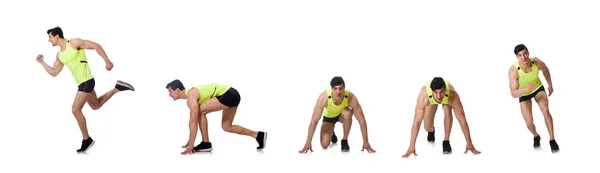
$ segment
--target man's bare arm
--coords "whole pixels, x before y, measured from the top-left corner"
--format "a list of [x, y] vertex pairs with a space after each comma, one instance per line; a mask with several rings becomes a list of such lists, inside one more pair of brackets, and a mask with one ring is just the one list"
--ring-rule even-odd
[[418, 135], [421, 124], [423, 120], [425, 111], [425, 107], [429, 105], [426, 94], [425, 87], [423, 87], [420, 92], [417, 99], [417, 103], [415, 107], [415, 111], [413, 124], [411, 132], [411, 137], [410, 144], [409, 148], [414, 148], [416, 143], [416, 139]]
[[200, 107], [197, 102], [200, 97], [199, 91], [197, 89], [193, 88], [188, 93], [187, 104], [190, 110], [189, 131], [190, 131], [189, 136], [188, 142], [188, 146], [193, 146], [196, 136], [197, 136], [198, 126]]
[[472, 142], [470, 133], [470, 129], [467, 121], [461, 99], [460, 98], [459, 94], [455, 91], [453, 90], [451, 94], [452, 98], [452, 105], [451, 105], [454, 112], [463, 132], [467, 145], [472, 146]]
[[75, 49], [91, 49], [96, 50], [96, 51], [103, 59], [106, 63], [110, 62], [109, 58], [108, 57], [105, 52], [105, 51], [101, 45], [95, 42], [88, 40], [76, 38], [71, 40], [71, 46]]
[[308, 132], [307, 136], [306, 143], [309, 144], [312, 142], [312, 139], [316, 130], [316, 128], [323, 112], [323, 109], [326, 107], [327, 103], [327, 96], [325, 92], [324, 92], [320, 94], [313, 110], [313, 114], [309, 125]]
[[365, 116], [364, 117], [364, 113], [356, 95], [352, 93], [349, 93], [349, 97], [348, 102], [349, 100], [349, 106], [351, 107], [355, 117], [359, 123], [363, 138], [363, 143], [369, 143], [368, 133], [368, 129]]
[[53, 77], [56, 77], [62, 70], [64, 66], [64, 64], [60, 61], [58, 57], [58, 53], [57, 53], [55, 61], [53, 65], [54, 66], [50, 66], [42, 60], [41, 62], [40, 60], [40, 64], [43, 66], [47, 73]]
[[545, 79], [549, 86], [552, 86], [552, 81], [549, 69], [546, 64], [542, 60], [538, 58], [534, 58], [535, 61], [539, 70], [542, 71], [543, 74]]
[[513, 98], [517, 98], [522, 96], [527, 92], [532, 89], [531, 87], [527, 87], [520, 89], [519, 90], [518, 73], [517, 69], [511, 66], [511, 67], [509, 70], [509, 79], [511, 95]]

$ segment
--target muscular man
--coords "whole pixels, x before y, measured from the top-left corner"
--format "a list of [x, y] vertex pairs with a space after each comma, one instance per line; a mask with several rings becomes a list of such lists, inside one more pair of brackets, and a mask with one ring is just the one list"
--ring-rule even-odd
[[[520, 108], [527, 127], [534, 137], [533, 140], [533, 147], [536, 148], [540, 147], [540, 137], [533, 122], [532, 111], [532, 97], [536, 101], [544, 117], [549, 135], [549, 144], [553, 153], [559, 151], [559, 146], [555, 140], [554, 131], [553, 119], [548, 106], [548, 98], [553, 92], [552, 82], [549, 70], [545, 63], [538, 58], [530, 58], [528, 50], [526, 46], [521, 43], [514, 48], [514, 53], [518, 61], [513, 64], [509, 70], [510, 90], [513, 98], [519, 98]], [[539, 71], [542, 71], [548, 85], [548, 95], [539, 77]]]
[[[176, 79], [166, 85], [167, 90], [168, 88], [169, 94], [173, 100], [186, 99], [188, 107], [190, 111], [189, 130], [190, 130], [188, 142], [182, 147], [187, 149], [180, 154], [189, 154], [195, 152], [205, 152], [212, 151], [212, 145], [209, 139], [208, 132], [208, 124], [206, 114], [217, 111], [222, 111], [222, 129], [227, 132], [248, 136], [255, 138], [258, 144], [257, 149], [262, 150], [266, 145], [267, 133], [260, 131], [257, 132], [238, 125], [233, 125], [234, 118], [241, 99], [240, 95], [236, 89], [230, 86], [223, 84], [203, 84], [187, 88], [183, 85], [181, 81]], [[201, 143], [194, 147], [195, 140], [199, 126], [202, 137]]]
[[89, 135], [85, 117], [81, 110], [86, 102], [94, 110], [98, 110], [115, 94], [120, 91], [130, 90], [135, 91], [133, 86], [125, 82], [118, 80], [114, 88], [98, 98], [95, 91], [95, 81], [90, 70], [85, 53], [85, 49], [95, 50], [104, 60], [106, 64], [106, 68], [109, 72], [113, 68], [113, 64], [108, 58], [104, 50], [101, 45], [92, 41], [78, 38], [69, 39], [65, 39], [61, 27], [56, 27], [51, 29], [47, 30], [49, 41], [53, 46], [59, 46], [61, 50], [57, 52], [56, 59], [53, 66], [49, 66], [43, 59], [43, 55], [38, 55], [36, 59], [44, 68], [48, 74], [54, 77], [60, 73], [64, 65], [68, 67], [72, 74], [78, 87], [74, 102], [72, 106], [72, 112], [76, 119], [83, 137], [82, 143], [80, 148], [76, 152], [84, 152], [91, 148], [95, 142]]
[[413, 154], [417, 156], [415, 145], [421, 123], [425, 120], [425, 130], [429, 132], [428, 141], [433, 142], [434, 140], [433, 134], [434, 130], [433, 122], [439, 104], [441, 104], [444, 111], [445, 117], [444, 123], [445, 125], [445, 137], [443, 143], [443, 153], [451, 153], [452, 150], [450, 145], [449, 138], [452, 125], [452, 111], [453, 111], [461, 126], [467, 145], [464, 153], [470, 151], [474, 154], [480, 154], [481, 152], [475, 149], [471, 139], [470, 130], [465, 115], [462, 102], [458, 93], [449, 82], [440, 77], [435, 77], [424, 86], [422, 88], [418, 96], [417, 101], [411, 135], [410, 144], [407, 152], [401, 157], [407, 157]]
[[344, 133], [341, 142], [342, 143], [341, 150], [345, 152], [349, 151], [348, 136], [351, 128], [353, 114], [359, 122], [361, 128], [363, 139], [363, 146], [361, 151], [376, 152], [371, 147], [368, 140], [366, 121], [360, 104], [356, 96], [350, 91], [345, 89], [345, 82], [341, 77], [337, 76], [330, 81], [331, 88], [321, 93], [318, 98], [309, 127], [307, 140], [303, 148], [299, 153], [305, 153], [312, 150], [312, 139], [318, 123], [323, 113], [323, 122], [321, 126], [320, 138], [321, 146], [325, 149], [329, 148], [330, 142], [337, 142], [337, 137], [333, 132], [336, 123], [339, 122], [343, 124]]

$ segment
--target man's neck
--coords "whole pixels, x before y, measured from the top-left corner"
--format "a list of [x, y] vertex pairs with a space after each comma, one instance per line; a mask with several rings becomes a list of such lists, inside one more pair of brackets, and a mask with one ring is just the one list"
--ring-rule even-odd
[[58, 44], [62, 51], [63, 50], [66, 48], [66, 39], [62, 38], [61, 37], [58, 41]]

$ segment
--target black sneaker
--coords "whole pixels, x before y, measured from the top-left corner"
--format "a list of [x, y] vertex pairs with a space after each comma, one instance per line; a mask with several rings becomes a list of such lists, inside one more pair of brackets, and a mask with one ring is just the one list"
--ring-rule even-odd
[[431, 143], [433, 143], [435, 140], [435, 131], [431, 131], [433, 132], [428, 132], [427, 141]]
[[257, 136], [256, 139], [256, 140], [259, 145], [257, 148], [257, 149], [261, 150], [259, 149], [264, 149], [266, 147], [267, 133], [265, 132], [259, 131]]
[[342, 152], [348, 152], [349, 150], [348, 140], [343, 140], [342, 138], [341, 143], [341, 148]]
[[452, 149], [449, 141], [443, 141], [443, 145], [442, 143], [443, 149], [443, 153], [446, 154], [450, 154], [452, 151]]
[[556, 141], [555, 140], [551, 140], [549, 141], [552, 153], [558, 152], [560, 150], [558, 145]]
[[201, 143], [195, 146], [194, 148], [194, 152], [208, 152], [212, 151], [212, 144], [209, 142], [201, 142]]
[[541, 139], [539, 135], [535, 137], [534, 138], [534, 144], [533, 145], [535, 149], [539, 148], [540, 146], [540, 139]]
[[128, 90], [135, 91], [135, 88], [130, 84], [126, 82], [119, 80], [118, 79], [116, 86], [115, 84], [115, 88], [119, 90], [119, 91], [123, 91]]
[[81, 148], [76, 151], [79, 153], [86, 152], [88, 150], [95, 144], [95, 141], [90, 137], [87, 138], [89, 139], [82, 140]]
[[337, 144], [338, 139], [336, 135], [335, 136], [335, 132], [334, 131], [331, 138], [331, 142], [335, 144], [336, 142]]

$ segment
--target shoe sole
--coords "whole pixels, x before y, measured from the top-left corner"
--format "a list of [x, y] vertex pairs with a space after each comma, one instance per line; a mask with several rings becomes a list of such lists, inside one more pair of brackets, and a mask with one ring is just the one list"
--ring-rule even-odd
[[210, 152], [214, 149], [211, 148], [207, 148], [209, 149], [194, 150], [196, 152]]
[[266, 148], [267, 135], [268, 137], [267, 132], [262, 132], [264, 133], [263, 142], [263, 147], [258, 150], [261, 150]]
[[118, 79], [117, 84], [127, 88], [133, 91], [135, 91], [135, 88], [130, 84], [126, 82], [119, 80]]

